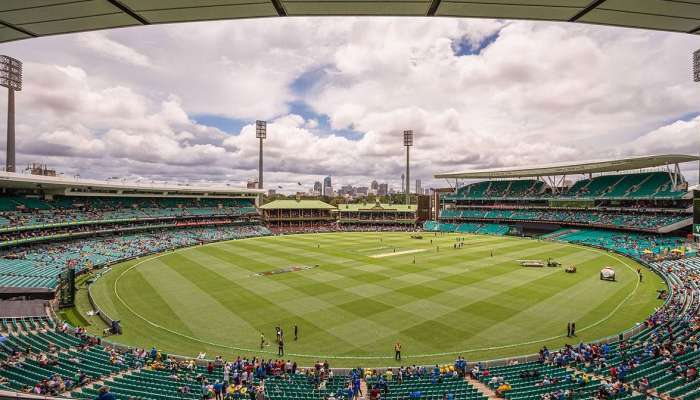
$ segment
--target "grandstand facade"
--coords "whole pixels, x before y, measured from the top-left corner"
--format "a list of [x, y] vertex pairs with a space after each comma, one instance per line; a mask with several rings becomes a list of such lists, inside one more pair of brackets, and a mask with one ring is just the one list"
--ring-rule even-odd
[[0, 173], [0, 220], [0, 298], [15, 297], [19, 295], [36, 296], [37, 292], [54, 293], [58, 287], [60, 273], [70, 267], [78, 273], [129, 258], [177, 247], [237, 236], [243, 232], [257, 232], [262, 230], [256, 208], [256, 191], [226, 187], [198, 187], [146, 184], [142, 185], [6, 173]]
[[[436, 174], [437, 178], [486, 179], [456, 187], [454, 191], [439, 195], [439, 220], [427, 225], [435, 230], [436, 223], [442, 224], [440, 229], [453, 229], [462, 232], [476, 231], [475, 225], [502, 225], [500, 232], [523, 234], [553, 232], [557, 230], [587, 228], [642, 232], [657, 235], [674, 234], [681, 237], [689, 233], [692, 225], [692, 193], [680, 172], [679, 163], [698, 160], [692, 156], [670, 155], [643, 157], [515, 169], [472, 171], [461, 173]], [[572, 182], [570, 178], [579, 178]]]
[[417, 205], [380, 204], [378, 201], [374, 203], [344, 204], [339, 205], [335, 212], [337, 216], [338, 225], [341, 230], [415, 230], [419, 222], [417, 210]]
[[319, 200], [304, 200], [299, 198], [295, 200], [276, 200], [261, 206], [260, 209], [262, 213], [263, 219], [268, 227], [275, 233], [285, 233], [300, 232], [320, 230], [329, 230], [333, 227], [334, 221], [334, 217], [332, 212], [336, 208], [329, 204]]

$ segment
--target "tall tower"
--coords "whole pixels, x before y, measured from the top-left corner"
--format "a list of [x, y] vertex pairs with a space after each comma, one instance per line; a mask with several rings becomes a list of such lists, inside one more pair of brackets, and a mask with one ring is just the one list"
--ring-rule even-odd
[[6, 171], [11, 172], [15, 172], [16, 168], [15, 153], [15, 108], [14, 91], [22, 91], [22, 65], [21, 61], [5, 55], [0, 55], [0, 86], [8, 88], [8, 103], [7, 126], [6, 161]]
[[406, 205], [410, 204], [410, 149], [413, 145], [413, 130], [404, 130], [403, 135], [403, 141], [406, 148], [406, 166], [405, 187]]
[[333, 195], [332, 190], [332, 183], [331, 176], [326, 176], [323, 181], [323, 191], [322, 195], [325, 196], [331, 196]]
[[[263, 140], [266, 139], [266, 121], [256, 120], [256, 136], [259, 140], [259, 169], [258, 188], [263, 190]], [[260, 196], [260, 200], [262, 200], [262, 193]]]

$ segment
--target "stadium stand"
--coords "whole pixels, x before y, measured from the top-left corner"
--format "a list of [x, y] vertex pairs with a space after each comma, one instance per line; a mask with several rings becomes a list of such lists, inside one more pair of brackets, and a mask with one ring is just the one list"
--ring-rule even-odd
[[252, 199], [223, 198], [219, 199], [111, 197], [79, 197], [56, 196], [50, 202], [27, 196], [14, 196], [12, 197], [0, 197], [0, 225], [4, 232], [60, 226], [79, 223], [84, 224], [125, 220], [129, 221], [147, 219], [172, 219], [178, 217], [205, 217], [250, 215], [257, 213]]
[[583, 230], [567, 230], [563, 232], [558, 231], [543, 237], [548, 238], [553, 234], [558, 241], [588, 245], [607, 249], [639, 259], [647, 259], [651, 256], [670, 256], [676, 251], [680, 257], [685, 254], [685, 239], [677, 237], [668, 237], [628, 232], [609, 231], [597, 230]]
[[483, 224], [465, 223], [461, 224], [441, 223], [433, 221], [426, 221], [424, 225], [424, 230], [432, 232], [447, 232], [445, 233], [454, 232], [463, 233], [482, 234], [503, 235], [507, 233], [509, 229], [508, 225], [490, 224]]
[[674, 181], [679, 177], [667, 172], [655, 172], [602, 175], [592, 178], [579, 180], [566, 190], [562, 192], [553, 192], [551, 188], [542, 181], [529, 179], [501, 180], [483, 181], [464, 186], [456, 190], [454, 194], [444, 197], [450, 200], [518, 199], [538, 198], [547, 192], [550, 197], [565, 199], [645, 199], [649, 198], [662, 199], [677, 199], [682, 197], [688, 192], [674, 189]]
[[265, 227], [258, 225], [225, 225], [210, 227], [195, 227], [139, 233], [119, 236], [98, 237], [49, 243], [24, 247], [13, 247], [0, 253], [0, 285], [7, 287], [37, 287], [54, 288], [57, 284], [57, 276], [67, 267], [74, 268], [77, 272], [98, 267], [119, 261], [175, 248], [190, 246], [201, 243], [264, 235], [271, 233]]
[[686, 214], [678, 212], [672, 213], [643, 213], [631, 211], [625, 212], [574, 210], [540, 210], [536, 209], [530, 210], [474, 209], [447, 209], [440, 211], [440, 218], [449, 221], [465, 219], [472, 220], [494, 220], [507, 222], [520, 221], [528, 221], [547, 222], [578, 226], [593, 226], [623, 228], [654, 231], [660, 228], [678, 223], [691, 218]]
[[413, 367], [400, 371], [401, 376], [394, 379], [392, 374], [387, 377], [376, 372], [366, 378], [368, 390], [376, 387], [379, 392], [383, 394], [382, 399], [398, 400], [411, 398], [430, 399], [442, 399], [449, 395], [456, 399], [479, 400], [488, 398], [469, 383], [455, 370], [450, 371], [437, 365], [431, 368], [421, 367], [417, 368]]

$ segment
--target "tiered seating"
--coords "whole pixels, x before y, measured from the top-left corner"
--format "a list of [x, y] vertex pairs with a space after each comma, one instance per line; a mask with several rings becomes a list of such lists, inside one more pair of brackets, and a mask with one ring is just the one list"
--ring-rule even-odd
[[[573, 399], [589, 399], [598, 388], [599, 382], [593, 379], [586, 379], [571, 372], [561, 367], [535, 362], [530, 363], [497, 367], [488, 370], [489, 375], [479, 374], [479, 378], [483, 383], [488, 385], [495, 391], [504, 381], [512, 388], [505, 393], [505, 398], [514, 400], [540, 398], [542, 394], [568, 390], [573, 392]], [[536, 372], [535, 377], [529, 377], [528, 372]]]
[[[84, 373], [85, 379], [100, 380], [126, 370], [131, 363], [131, 354], [118, 354], [96, 345], [89, 345], [94, 340], [59, 331], [52, 331], [53, 323], [47, 320], [20, 321], [21, 326], [12, 320], [11, 333], [6, 333], [6, 339], [0, 342], [0, 361], [7, 360], [6, 364], [0, 370], [0, 376], [8, 380], [7, 387], [12, 390], [23, 391], [39, 383], [51, 380], [58, 376], [65, 386], [65, 390], [72, 389]], [[55, 394], [59, 394], [61, 389], [57, 387], [49, 390]], [[44, 384], [42, 394], [51, 394]], [[6, 328], [10, 327], [6, 320], [2, 320]], [[35, 328], [42, 329], [38, 331], [29, 330]]]
[[57, 277], [67, 267], [72, 267], [78, 271], [125, 259], [163, 251], [169, 249], [194, 245], [198, 243], [234, 239], [271, 234], [268, 229], [258, 225], [223, 225], [210, 227], [173, 229], [160, 232], [144, 232], [128, 235], [109, 237], [99, 237], [51, 243], [18, 249], [12, 248], [0, 254], [0, 285], [10, 287], [39, 287], [54, 288], [57, 284]]
[[287, 379], [280, 377], [274, 377], [268, 378], [265, 382], [265, 396], [271, 400], [284, 400], [288, 399], [309, 400], [313, 400], [327, 397], [328, 395], [337, 393], [339, 389], [345, 388], [346, 377], [337, 376], [327, 380], [322, 388], [317, 387], [316, 383], [313, 378], [305, 375], [292, 375]]
[[[442, 374], [428, 373], [418, 376], [404, 378], [402, 384], [395, 380], [387, 382], [388, 389], [388, 393], [382, 396], [382, 399], [393, 400], [399, 400], [413, 398], [432, 400], [436, 400], [443, 399], [446, 394], [452, 394], [455, 399], [474, 400], [486, 399], [486, 397], [461, 377], [448, 374]], [[367, 378], [367, 383], [368, 387], [378, 384], [379, 377]]]
[[6, 230], [14, 228], [26, 229], [31, 227], [38, 228], [47, 225], [65, 224], [80, 222], [91, 222], [156, 218], [167, 218], [193, 216], [236, 216], [256, 213], [253, 200], [229, 198], [214, 199], [208, 198], [199, 200], [191, 198], [134, 198], [112, 197], [74, 197], [56, 196], [52, 201], [31, 197], [0, 197], [0, 224]]
[[423, 229], [427, 231], [440, 232], [447, 232], [470, 233], [481, 234], [504, 235], [509, 231], [509, 227], [507, 225], [493, 224], [480, 224], [466, 223], [462, 224], [442, 223], [438, 223], [434, 221], [427, 221], [424, 225]]
[[672, 176], [667, 172], [647, 172], [645, 173], [636, 173], [609, 175], [603, 175], [577, 181], [565, 193], [552, 195], [544, 193], [547, 186], [543, 181], [525, 179], [521, 180], [507, 180], [485, 181], [470, 184], [457, 189], [454, 194], [443, 196], [448, 200], [464, 200], [510, 198], [571, 198], [590, 199], [595, 198], [606, 199], [649, 199], [653, 198], [674, 199], [682, 197], [686, 192], [673, 190]]
[[585, 210], [563, 210], [557, 209], [513, 210], [480, 208], [478, 209], [445, 209], [440, 212], [440, 218], [449, 220], [458, 219], [468, 219], [485, 220], [492, 219], [502, 221], [512, 220], [517, 221], [542, 221], [568, 224], [637, 229], [656, 230], [689, 219], [692, 215], [679, 212], [675, 213], [639, 213]]
[[[131, 374], [116, 377], [109, 381], [110, 392], [120, 399], [141, 398], [149, 398], [161, 400], [194, 399], [201, 398], [200, 389], [202, 384], [196, 380], [196, 375], [202, 375], [212, 382], [216, 380], [223, 381], [223, 375], [220, 368], [210, 375], [207, 371], [200, 368], [192, 372], [177, 372], [178, 380], [173, 379], [173, 372], [148, 369], [142, 369]], [[101, 386], [96, 384], [82, 389], [80, 393], [74, 393], [72, 397], [90, 399], [97, 397]], [[182, 387], [188, 387], [191, 391], [183, 393]]]
[[460, 187], [453, 195], [449, 195], [444, 198], [457, 199], [477, 199], [500, 198], [508, 198], [531, 197], [541, 194], [546, 186], [542, 181], [527, 179], [522, 180], [512, 180], [484, 181]]
[[650, 252], [646, 255], [667, 255], [675, 249], [684, 253], [687, 252], [684, 245], [685, 240], [678, 237], [667, 237], [628, 232], [620, 232], [582, 229], [580, 230], [572, 230], [567, 233], [558, 236], [557, 240], [561, 241], [595, 246], [613, 250], [639, 259], [646, 258], [645, 251]]

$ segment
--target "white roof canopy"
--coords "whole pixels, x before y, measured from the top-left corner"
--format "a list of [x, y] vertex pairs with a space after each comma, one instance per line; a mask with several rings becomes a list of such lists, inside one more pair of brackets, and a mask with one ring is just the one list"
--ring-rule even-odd
[[118, 192], [127, 192], [135, 194], [142, 193], [146, 195], [157, 193], [170, 195], [205, 196], [212, 196], [253, 195], [265, 192], [261, 189], [250, 189], [226, 185], [188, 184], [157, 183], [153, 182], [134, 182], [115, 180], [109, 180], [105, 181], [64, 177], [57, 177], [15, 173], [0, 171], [0, 188], [25, 189], [40, 189], [57, 193], [61, 192], [68, 193], [81, 190], [91, 192], [107, 191]]
[[260, 17], [305, 16], [399, 16], [462, 17], [564, 21], [681, 32], [696, 34], [700, 29], [700, 1], [696, 0], [1, 0], [0, 5], [0, 42], [66, 33], [155, 24], [195, 21], [233, 19]]
[[503, 178], [515, 178], [572, 175], [611, 172], [618, 172], [671, 165], [694, 161], [698, 161], [700, 157], [689, 155], [652, 155], [648, 156], [631, 157], [621, 159], [601, 160], [594, 160], [575, 162], [566, 162], [524, 167], [499, 168], [434, 174], [434, 178], [484, 179]]

